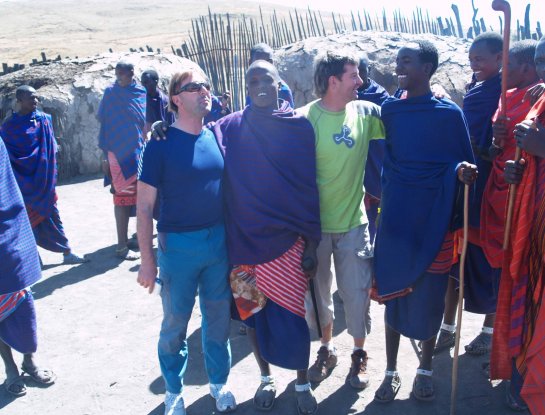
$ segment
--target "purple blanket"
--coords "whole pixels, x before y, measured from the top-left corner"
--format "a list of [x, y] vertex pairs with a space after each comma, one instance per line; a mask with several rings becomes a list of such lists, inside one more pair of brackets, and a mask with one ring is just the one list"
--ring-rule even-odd
[[56, 158], [57, 146], [53, 131], [51, 116], [40, 111], [36, 111], [29, 114], [21, 116], [16, 113], [5, 122], [0, 129], [0, 135], [2, 136], [8, 152], [14, 174], [24, 199], [24, 203], [29, 206], [41, 216], [48, 218], [52, 211], [55, 200], [55, 189], [57, 177]]
[[226, 152], [224, 192], [226, 205], [227, 244], [231, 263], [250, 265], [268, 262], [280, 256], [292, 246], [300, 234], [319, 242], [321, 235], [318, 191], [316, 181], [315, 135], [311, 124], [303, 117], [294, 116], [287, 103], [281, 109], [273, 114], [265, 114], [252, 107], [247, 107], [218, 121], [212, 129]]

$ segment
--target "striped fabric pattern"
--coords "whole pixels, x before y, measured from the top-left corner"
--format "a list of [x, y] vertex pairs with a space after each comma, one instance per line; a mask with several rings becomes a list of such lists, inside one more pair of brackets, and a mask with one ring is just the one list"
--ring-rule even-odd
[[454, 234], [451, 232], [447, 232], [441, 248], [434, 261], [429, 267], [426, 272], [433, 274], [447, 274], [450, 270], [452, 266], [453, 262], [454, 240]]
[[20, 304], [24, 301], [27, 295], [27, 291], [28, 290], [24, 289], [13, 293], [5, 294], [0, 295], [0, 323], [4, 320], [15, 311]]
[[304, 247], [303, 239], [299, 237], [295, 244], [286, 252], [281, 256], [267, 263], [256, 265], [257, 288], [269, 298], [284, 308], [303, 318], [305, 317], [304, 297], [307, 287], [307, 280], [301, 267], [301, 263]]
[[119, 206], [132, 206], [136, 205], [137, 179], [137, 175], [135, 174], [130, 177], [126, 178], [123, 174], [120, 164], [118, 162], [116, 157], [113, 152], [108, 152], [108, 159], [113, 186], [115, 191], [114, 198], [114, 205]]

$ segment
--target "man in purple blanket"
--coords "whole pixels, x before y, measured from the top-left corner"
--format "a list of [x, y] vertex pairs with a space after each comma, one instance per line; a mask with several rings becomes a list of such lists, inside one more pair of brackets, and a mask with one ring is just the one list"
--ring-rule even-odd
[[34, 355], [37, 349], [36, 318], [32, 293], [29, 287], [38, 281], [41, 277], [39, 261], [36, 245], [20, 190], [11, 169], [8, 153], [0, 136], [0, 355], [4, 363], [6, 375], [4, 386], [7, 392], [14, 396], [26, 395], [26, 388], [23, 376], [19, 372], [12, 353], [13, 349], [23, 354], [22, 372], [26, 372], [34, 381], [45, 385], [54, 383], [56, 377], [51, 370], [41, 369], [37, 366]]
[[103, 152], [103, 158], [102, 167], [107, 179], [106, 184], [111, 182], [114, 192], [114, 212], [116, 223], [117, 238], [116, 257], [127, 260], [135, 260], [140, 259], [138, 253], [132, 251], [135, 247], [128, 238], [128, 230], [129, 218], [133, 213], [136, 203], [137, 175], [137, 168], [143, 141], [143, 135], [146, 117], [146, 90], [134, 80], [134, 66], [130, 63], [121, 61], [117, 63], [115, 70], [116, 82], [104, 90], [104, 94], [98, 112], [97, 117], [101, 125], [99, 136], [99, 147]]
[[[364, 201], [369, 224], [370, 243], [374, 243], [376, 232], [376, 224], [378, 216], [378, 211], [380, 203], [381, 187], [381, 177], [385, 143], [384, 140], [371, 140], [369, 144], [369, 148], [365, 170], [364, 179], [364, 184], [365, 192]], [[363, 82], [362, 86], [358, 90], [358, 100], [368, 101], [380, 106], [391, 95], [379, 84], [370, 78], [371, 68], [368, 57], [365, 53], [360, 58], [358, 67], [359, 75]]]
[[12, 168], [24, 200], [28, 215], [37, 244], [44, 249], [55, 252], [64, 253], [64, 264], [79, 264], [89, 260], [73, 253], [67, 240], [57, 207], [57, 195], [55, 190], [57, 179], [57, 164], [56, 160], [57, 144], [54, 134], [51, 116], [38, 110], [38, 99], [36, 90], [28, 85], [23, 85], [16, 89], [16, 98], [19, 109], [0, 127], [0, 132], [8, 152]]
[[461, 110], [451, 100], [434, 98], [429, 81], [438, 66], [438, 52], [434, 45], [426, 41], [417, 41], [399, 49], [396, 62], [399, 87], [407, 91], [407, 99], [389, 98], [383, 103], [381, 117], [386, 130], [386, 149], [383, 167], [382, 192], [382, 208], [375, 247], [375, 276], [379, 299], [386, 304], [385, 321], [387, 366], [384, 380], [375, 394], [375, 402], [391, 402], [402, 384], [397, 371], [397, 357], [401, 335], [422, 341], [422, 354], [411, 392], [417, 400], [432, 401], [435, 395], [432, 379], [432, 359], [436, 336], [441, 323], [448, 278], [453, 255], [453, 217], [457, 193], [461, 188], [459, 181], [469, 185], [476, 179], [477, 167], [472, 164], [473, 156], [466, 122]]
[[260, 59], [251, 65], [246, 74], [246, 82], [251, 104], [243, 110], [227, 116], [216, 123], [213, 130], [225, 150], [225, 190], [227, 243], [230, 263], [236, 266], [231, 274], [232, 288], [236, 282], [236, 273], [242, 269], [255, 277], [256, 287], [266, 298], [266, 303], [262, 309], [256, 312], [245, 310], [243, 298], [235, 301], [241, 316], [249, 327], [248, 332], [261, 373], [261, 381], [254, 398], [254, 404], [258, 410], [270, 410], [274, 403], [276, 388], [269, 364], [298, 371], [295, 386], [299, 414], [314, 414], [318, 407], [307, 377], [307, 369], [310, 352], [310, 334], [305, 318], [304, 300], [309, 278], [315, 274], [317, 264], [316, 249], [321, 236], [318, 192], [316, 178], [315, 136], [312, 126], [305, 118], [295, 116], [288, 103], [277, 98], [281, 82], [277, 69], [272, 64]]

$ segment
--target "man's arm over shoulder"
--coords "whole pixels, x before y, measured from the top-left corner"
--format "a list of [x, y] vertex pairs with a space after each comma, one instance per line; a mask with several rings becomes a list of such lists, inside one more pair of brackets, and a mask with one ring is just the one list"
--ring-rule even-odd
[[351, 103], [357, 109], [358, 115], [364, 117], [366, 122], [370, 124], [368, 126], [369, 138], [370, 140], [379, 139], [385, 139], [385, 130], [384, 125], [381, 119], [381, 107], [373, 103], [366, 101], [358, 100]]

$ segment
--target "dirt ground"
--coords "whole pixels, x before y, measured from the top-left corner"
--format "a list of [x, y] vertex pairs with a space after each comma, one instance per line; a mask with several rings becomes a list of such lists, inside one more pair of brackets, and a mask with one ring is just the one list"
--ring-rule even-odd
[[[163, 413], [164, 386], [158, 366], [156, 346], [162, 313], [159, 296], [149, 294], [135, 282], [139, 262], [121, 262], [114, 257], [115, 231], [111, 195], [103, 188], [101, 179], [85, 177], [58, 187], [59, 207], [67, 234], [75, 251], [89, 254], [91, 263], [73, 266], [61, 265], [61, 255], [40, 250], [44, 265], [43, 279], [34, 286], [39, 328], [39, 362], [56, 372], [58, 378], [55, 384], [47, 388], [40, 387], [27, 378], [28, 394], [15, 400], [0, 387], [0, 413], [6, 415], [55, 414], [138, 414], [159, 415]], [[399, 369], [403, 384], [395, 402], [387, 405], [372, 403], [373, 393], [381, 382], [385, 365], [383, 321], [383, 306], [372, 304], [373, 330], [367, 341], [366, 348], [370, 356], [369, 365], [371, 384], [367, 390], [358, 393], [345, 383], [350, 361], [351, 343], [345, 329], [342, 304], [337, 293], [335, 299], [336, 312], [335, 341], [339, 354], [339, 364], [330, 377], [315, 389], [321, 415], [366, 414], [449, 415], [452, 354], [444, 353], [435, 358], [434, 367], [437, 398], [434, 403], [419, 403], [409, 396], [417, 362], [416, 348], [407, 338], [401, 341]], [[492, 385], [481, 372], [481, 365], [486, 359], [461, 354], [456, 413], [466, 415], [494, 415], [511, 413], [504, 405], [504, 384]], [[190, 357], [184, 392], [188, 415], [216, 414], [214, 403], [208, 393], [207, 379], [204, 374], [200, 337], [200, 311], [196, 306], [189, 328]], [[245, 336], [238, 334], [239, 324], [232, 322], [231, 341], [233, 360], [230, 383], [239, 405], [236, 413], [243, 415], [259, 413], [253, 409], [252, 398], [259, 382], [258, 371]], [[272, 415], [297, 415], [294, 399], [294, 372], [277, 369], [276, 373], [279, 393]], [[480, 330], [482, 317], [464, 313], [462, 345], [467, 344]], [[316, 338], [312, 344], [312, 360], [320, 344]], [[0, 384], [4, 379], [4, 373], [0, 370]]]

